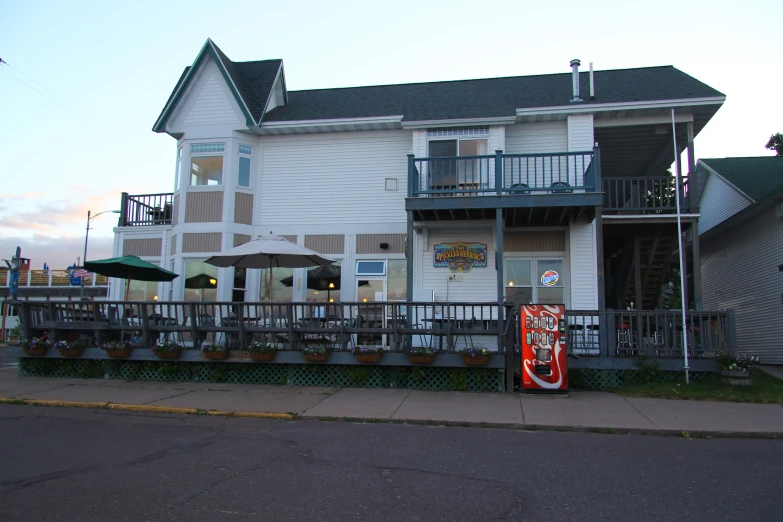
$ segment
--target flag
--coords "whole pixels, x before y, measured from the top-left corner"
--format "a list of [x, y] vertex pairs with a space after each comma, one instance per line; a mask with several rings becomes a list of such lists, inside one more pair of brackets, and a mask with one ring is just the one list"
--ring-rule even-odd
[[74, 277], [90, 277], [93, 273], [85, 270], [86, 269], [81, 268], [74, 270], [74, 271], [72, 275]]

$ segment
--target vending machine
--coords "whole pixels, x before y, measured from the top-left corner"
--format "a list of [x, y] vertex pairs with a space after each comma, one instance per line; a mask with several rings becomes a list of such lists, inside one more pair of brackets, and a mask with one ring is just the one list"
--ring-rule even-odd
[[522, 359], [521, 366], [522, 392], [568, 392], [566, 352], [566, 321], [564, 305], [520, 305], [520, 339]]

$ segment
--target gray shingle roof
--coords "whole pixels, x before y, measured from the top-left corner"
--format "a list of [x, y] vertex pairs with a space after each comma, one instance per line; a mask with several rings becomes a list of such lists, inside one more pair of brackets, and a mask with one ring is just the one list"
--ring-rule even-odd
[[[409, 84], [297, 91], [289, 91], [289, 104], [273, 111], [264, 117], [264, 121], [286, 121], [404, 115], [404, 121], [410, 121], [515, 116], [517, 108], [534, 108], [571, 105], [571, 73]], [[671, 66], [599, 71], [594, 72], [596, 98], [581, 104], [646, 101], [724, 96], [720, 92]], [[589, 73], [580, 73], [581, 98], [589, 99]]]
[[771, 156], [761, 157], [738, 157], [703, 159], [699, 161], [704, 163], [758, 203], [762, 201], [783, 189], [783, 157]]

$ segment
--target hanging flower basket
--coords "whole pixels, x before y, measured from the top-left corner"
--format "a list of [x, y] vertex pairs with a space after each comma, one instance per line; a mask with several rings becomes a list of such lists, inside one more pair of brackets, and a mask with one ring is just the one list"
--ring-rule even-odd
[[459, 352], [462, 356], [465, 365], [472, 366], [485, 366], [489, 364], [490, 360], [490, 353], [482, 346], [475, 346], [477, 347], [465, 348]]
[[219, 351], [202, 351], [202, 358], [210, 360], [226, 360], [228, 357], [228, 350], [221, 350]]
[[379, 347], [357, 346], [352, 349], [352, 352], [358, 362], [365, 364], [376, 364], [380, 362], [383, 356], [383, 349]]
[[60, 353], [62, 357], [79, 357], [83, 354], [84, 346], [81, 342], [77, 341], [58, 341], [55, 345]]
[[103, 345], [102, 348], [110, 358], [121, 359], [127, 358], [130, 356], [133, 346], [129, 341], [113, 341]]
[[304, 356], [305, 360], [309, 362], [325, 362], [329, 360], [330, 351], [326, 347], [320, 346], [308, 346], [302, 349]]
[[268, 352], [249, 352], [250, 359], [256, 362], [268, 362], [273, 360], [276, 354], [276, 351], [272, 351]]
[[256, 362], [268, 362], [273, 360], [277, 351], [277, 347], [271, 344], [260, 342], [255, 342], [248, 349], [250, 359]]
[[182, 345], [175, 342], [164, 341], [163, 343], [158, 342], [153, 346], [152, 350], [156, 357], [163, 359], [167, 359], [172, 360], [181, 358]]
[[31, 356], [44, 356], [48, 351], [49, 347], [49, 343], [44, 339], [40, 339], [36, 338], [29, 341], [23, 341], [21, 345], [25, 354]]
[[412, 347], [408, 353], [408, 358], [410, 363], [416, 365], [428, 365], [433, 363], [437, 354], [436, 350], [428, 347]]

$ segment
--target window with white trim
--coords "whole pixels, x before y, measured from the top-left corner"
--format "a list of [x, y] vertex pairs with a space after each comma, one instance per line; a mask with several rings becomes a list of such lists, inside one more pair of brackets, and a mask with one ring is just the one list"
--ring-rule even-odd
[[357, 261], [356, 266], [356, 275], [373, 276], [386, 276], [386, 260], [365, 260], [363, 261]]
[[222, 185], [223, 164], [225, 148], [225, 143], [207, 143], [197, 144], [195, 143], [191, 145], [191, 155], [190, 186]]
[[489, 127], [472, 127], [437, 129], [431, 129], [427, 130], [428, 144], [428, 157], [445, 159], [430, 162], [429, 182], [430, 190], [478, 188], [487, 188], [490, 176], [490, 162], [485, 159], [471, 159], [470, 157], [487, 155], [489, 147]]
[[564, 259], [552, 256], [544, 257], [522, 258], [505, 259], [505, 279], [506, 299], [521, 304], [565, 304], [564, 265]]
[[252, 147], [245, 145], [239, 145], [238, 173], [237, 184], [240, 187], [250, 187], [251, 161], [252, 151]]

